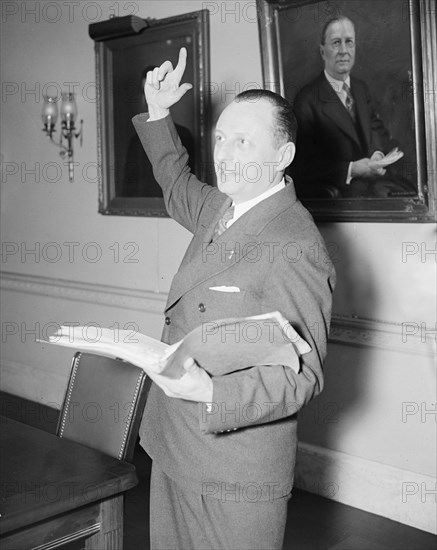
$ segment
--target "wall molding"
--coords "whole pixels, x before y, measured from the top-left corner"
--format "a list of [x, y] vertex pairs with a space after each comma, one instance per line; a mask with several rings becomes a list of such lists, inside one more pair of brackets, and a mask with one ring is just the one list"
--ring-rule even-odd
[[[158, 314], [163, 314], [168, 294], [136, 289], [131, 289], [115, 286], [81, 282], [37, 275], [33, 275], [2, 271], [1, 276], [1, 288], [4, 290], [88, 303]], [[402, 323], [395, 323], [386, 321], [344, 316], [333, 313], [329, 341], [333, 343], [354, 346], [376, 348], [417, 355], [436, 356], [436, 343], [429, 332], [424, 338], [420, 323], [411, 322], [407, 335]]]
[[118, 307], [129, 310], [147, 311], [151, 313], [163, 314], [167, 297], [166, 294], [94, 283], [88, 283], [42, 276], [22, 274], [4, 271], [0, 273], [1, 279], [1, 288], [5, 290], [47, 297], [73, 301], [98, 304], [111, 307]]
[[365, 347], [371, 347], [417, 355], [436, 356], [436, 335], [434, 327], [434, 338], [431, 333], [432, 329], [427, 326], [428, 333], [426, 334], [420, 322], [412, 321], [404, 324], [378, 320], [344, 316], [333, 313], [329, 341], [334, 343]]
[[437, 502], [436, 497], [437, 481], [433, 477], [410, 471], [340, 452], [301, 442], [298, 447], [295, 475], [295, 486], [299, 488], [362, 510], [432, 533], [437, 534]]

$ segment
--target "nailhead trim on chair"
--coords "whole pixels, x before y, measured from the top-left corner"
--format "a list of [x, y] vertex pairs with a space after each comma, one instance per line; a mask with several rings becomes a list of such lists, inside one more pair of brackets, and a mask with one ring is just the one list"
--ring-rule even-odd
[[135, 390], [131, 404], [130, 410], [128, 416], [126, 423], [123, 439], [118, 457], [120, 461], [122, 456], [125, 447], [126, 441], [130, 427], [130, 421], [132, 417], [133, 411], [135, 407], [136, 400], [139, 390], [142, 376], [142, 372], [138, 377]]
[[79, 363], [80, 363], [80, 359], [83, 355], [79, 355], [78, 357], [74, 359], [73, 370], [72, 368], [71, 378], [69, 382], [69, 387], [68, 392], [66, 398], [66, 405], [64, 409], [64, 413], [62, 417], [61, 426], [59, 433], [59, 437], [63, 437], [63, 432], [65, 428], [66, 419], [71, 400], [72, 390], [76, 376]]

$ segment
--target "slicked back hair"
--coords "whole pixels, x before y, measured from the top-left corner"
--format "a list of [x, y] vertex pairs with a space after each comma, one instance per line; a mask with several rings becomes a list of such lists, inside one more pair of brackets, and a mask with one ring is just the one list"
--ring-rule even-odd
[[321, 39], [321, 45], [325, 45], [326, 35], [329, 26], [335, 22], [348, 21], [351, 23], [355, 31], [355, 26], [352, 20], [347, 17], [343, 15], [339, 15], [331, 18], [325, 23], [322, 30]]
[[272, 130], [273, 138], [275, 147], [278, 148], [289, 142], [296, 143], [297, 126], [297, 122], [290, 103], [279, 94], [263, 89], [251, 89], [242, 92], [236, 96], [235, 101], [238, 102], [242, 101], [255, 102], [261, 100], [265, 100], [270, 103], [273, 107], [274, 124]]

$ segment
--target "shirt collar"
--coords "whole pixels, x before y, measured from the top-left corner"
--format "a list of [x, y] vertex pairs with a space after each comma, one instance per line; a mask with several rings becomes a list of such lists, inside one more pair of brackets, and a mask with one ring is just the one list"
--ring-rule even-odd
[[281, 178], [283, 179], [276, 185], [271, 188], [267, 189], [264, 193], [254, 198], [239, 204], [235, 205], [234, 214], [232, 220], [227, 224], [227, 228], [228, 227], [244, 214], [259, 203], [264, 200], [283, 189], [286, 185], [285, 178]]
[[337, 93], [341, 93], [343, 90], [343, 85], [345, 82], [350, 89], [350, 76], [349, 74], [345, 81], [343, 81], [333, 78], [332, 76], [328, 74], [326, 70], [324, 72], [326, 78], [332, 87]]

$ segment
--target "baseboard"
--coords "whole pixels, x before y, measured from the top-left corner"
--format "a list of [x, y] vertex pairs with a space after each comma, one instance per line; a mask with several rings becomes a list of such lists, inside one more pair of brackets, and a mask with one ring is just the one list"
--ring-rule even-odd
[[[3, 357], [1, 357], [0, 370], [1, 377], [0, 390], [13, 395], [18, 395], [32, 402], [40, 403], [55, 409], [60, 409], [63, 396], [63, 391], [67, 384], [68, 376], [68, 371], [62, 370], [50, 371], [39, 365], [32, 365]], [[66, 368], [71, 364], [72, 353], [65, 361]], [[59, 393], [59, 388], [63, 389]]]
[[437, 534], [437, 499], [436, 495], [437, 483], [435, 478], [332, 450], [300, 442], [298, 449], [295, 482], [296, 487], [386, 518], [432, 533]]

